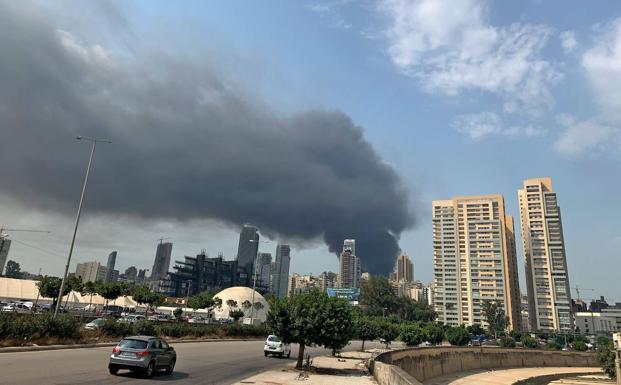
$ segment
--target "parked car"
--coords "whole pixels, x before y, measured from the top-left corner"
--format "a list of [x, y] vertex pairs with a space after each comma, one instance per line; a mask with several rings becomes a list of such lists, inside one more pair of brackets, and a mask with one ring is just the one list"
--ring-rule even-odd
[[98, 318], [88, 323], [84, 326], [84, 329], [89, 330], [95, 330], [102, 326], [105, 322], [105, 318]]
[[172, 317], [170, 316], [171, 315], [158, 313], [158, 314], [149, 315], [148, 320], [153, 321], [164, 322], [168, 322], [172, 320]]
[[5, 305], [0, 309], [3, 312], [11, 312], [16, 311], [17, 308], [15, 303], [9, 303]]
[[271, 354], [272, 355], [276, 355], [281, 358], [286, 355], [287, 358], [289, 358], [291, 354], [291, 349], [290, 344], [284, 344], [280, 338], [274, 335], [269, 335], [265, 342], [264, 349], [264, 354], [266, 357]]
[[205, 324], [209, 323], [209, 319], [205, 317], [200, 316], [196, 316], [188, 319], [188, 323], [192, 323]]
[[128, 315], [124, 317], [118, 319], [117, 322], [134, 323], [135, 323], [141, 320], [145, 320], [146, 319], [144, 315], [135, 314], [133, 315]]
[[122, 339], [112, 351], [108, 366], [110, 374], [116, 375], [120, 369], [127, 369], [131, 371], [140, 371], [147, 377], [151, 377], [156, 370], [165, 369], [167, 374], [171, 374], [175, 366], [177, 357], [174, 348], [169, 345], [162, 338], [149, 336], [133, 336]]

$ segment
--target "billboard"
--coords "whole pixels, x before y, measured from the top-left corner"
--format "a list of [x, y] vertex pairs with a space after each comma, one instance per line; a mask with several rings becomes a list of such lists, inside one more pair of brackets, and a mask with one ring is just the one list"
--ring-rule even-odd
[[344, 298], [351, 302], [357, 302], [359, 298], [360, 293], [360, 289], [356, 288], [327, 288], [327, 293], [329, 297]]

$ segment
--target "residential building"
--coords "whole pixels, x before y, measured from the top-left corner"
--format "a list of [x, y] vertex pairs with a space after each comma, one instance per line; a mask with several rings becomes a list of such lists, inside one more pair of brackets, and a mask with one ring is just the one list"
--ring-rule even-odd
[[257, 260], [258, 265], [257, 268], [257, 286], [266, 289], [263, 291], [269, 291], [270, 284], [271, 280], [271, 275], [272, 257], [271, 253], [259, 253]]
[[167, 274], [169, 269], [172, 251], [173, 244], [169, 242], [162, 242], [161, 240], [157, 247], [156, 254], [150, 278], [155, 281], [165, 278]]
[[397, 258], [395, 269], [396, 277], [395, 277], [397, 282], [413, 282], [413, 264], [410, 258], [407, 254], [403, 253]]
[[481, 309], [484, 301], [493, 301], [498, 303], [504, 310], [509, 320], [509, 329], [520, 330], [520, 295], [518, 279], [513, 218], [505, 213], [504, 199], [502, 195], [482, 195], [476, 196], [457, 197], [450, 200], [436, 200], [432, 204], [433, 248], [434, 272], [433, 302], [439, 321], [451, 326], [479, 324], [486, 324]]
[[271, 278], [271, 292], [278, 298], [283, 298], [287, 296], [289, 283], [290, 248], [290, 246], [286, 244], [278, 244], [276, 250], [275, 261], [272, 267]]
[[218, 257], [208, 257], [204, 250], [195, 257], [185, 256], [183, 261], [176, 260], [172, 272], [169, 272], [166, 277], [159, 282], [158, 291], [170, 297], [184, 297], [206, 291], [217, 291], [237, 285], [237, 260], [225, 261], [221, 253]]
[[328, 288], [332, 288], [336, 287], [338, 279], [338, 275], [336, 273], [330, 272], [325, 272], [325, 271], [319, 276], [320, 282], [320, 288], [322, 292], [326, 292]]
[[589, 311], [597, 312], [601, 312], [602, 310], [610, 308], [609, 307], [609, 305], [603, 296], [602, 297], [601, 295], [599, 299], [591, 300], [589, 308]]
[[130, 282], [136, 281], [137, 277], [137, 269], [135, 266], [131, 266], [125, 270], [124, 274], [127, 281], [132, 281]]
[[[114, 270], [115, 265], [117, 256], [117, 251], [112, 251], [109, 255], [107, 261], [106, 267], [108, 271], [105, 281], [107, 283], [116, 281], [118, 278], [118, 270]], [[117, 279], [112, 279], [115, 271], [116, 271]]]
[[147, 269], [139, 269], [138, 272], [136, 281], [139, 282], [144, 282], [146, 278], [146, 272], [149, 270]]
[[321, 278], [316, 276], [310, 275], [302, 275], [295, 273], [292, 275], [290, 275], [289, 282], [289, 296], [291, 297], [295, 295], [307, 292], [311, 290], [316, 289], [321, 290], [322, 285]]
[[108, 270], [106, 266], [102, 266], [99, 262], [95, 261], [91, 262], [77, 263], [75, 275], [81, 279], [83, 283], [90, 282], [105, 282], [106, 278], [108, 274]]
[[1, 232], [0, 234], [0, 274], [4, 274], [4, 271], [5, 265], [7, 261], [9, 251], [11, 243], [11, 240], [5, 237], [4, 238]]
[[355, 254], [355, 240], [351, 239], [344, 240], [343, 250], [340, 255], [339, 264], [339, 284], [340, 288], [359, 288], [359, 281], [361, 273], [360, 259]]
[[250, 286], [253, 284], [252, 279], [254, 272], [254, 263], [257, 256], [259, 244], [259, 238], [258, 228], [247, 224], [243, 226], [240, 234], [238, 246], [237, 261], [239, 272], [241, 285]]
[[557, 196], [552, 187], [552, 180], [548, 177], [528, 179], [523, 182], [523, 189], [518, 190], [527, 290], [529, 302], [529, 318], [532, 331], [573, 331], [573, 324], [571, 309], [570, 286], [568, 274], [560, 208], [557, 201]]

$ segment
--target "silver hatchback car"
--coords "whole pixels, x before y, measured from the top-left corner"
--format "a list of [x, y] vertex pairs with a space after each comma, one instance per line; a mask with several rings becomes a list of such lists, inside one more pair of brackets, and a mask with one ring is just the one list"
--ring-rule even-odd
[[111, 374], [116, 375], [120, 369], [127, 369], [141, 372], [147, 377], [151, 377], [156, 370], [165, 369], [167, 374], [172, 374], [176, 363], [176, 353], [174, 349], [165, 342], [162, 338], [149, 336], [133, 336], [122, 339], [113, 350], [110, 359], [108, 367]]

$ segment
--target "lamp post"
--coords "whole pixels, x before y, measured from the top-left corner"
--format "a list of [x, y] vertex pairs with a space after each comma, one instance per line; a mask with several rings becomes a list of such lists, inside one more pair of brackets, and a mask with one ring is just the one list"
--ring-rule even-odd
[[76, 237], [80, 218], [81, 211], [87, 186], [88, 179], [95, 151], [96, 145], [98, 142], [107, 143], [111, 143], [109, 139], [93, 138], [78, 136], [77, 135], [76, 140], [84, 140], [92, 142], [92, 147], [84, 180], [76, 217], [73, 235], [63, 277], [58, 295], [57, 302], [53, 317], [57, 316], [62, 300], [62, 295], [66, 282], [71, 259]]
[[[251, 324], [254, 325], [254, 303], [256, 287], [257, 267], [257, 260], [259, 252], [258, 253], [258, 248], [257, 246], [257, 251], [255, 254], [253, 265], [254, 265], [253, 280], [252, 296], [251, 305]], [[252, 239], [248, 241], [252, 243], [259, 242], [266, 243], [270, 243], [270, 241], [257, 241]]]

